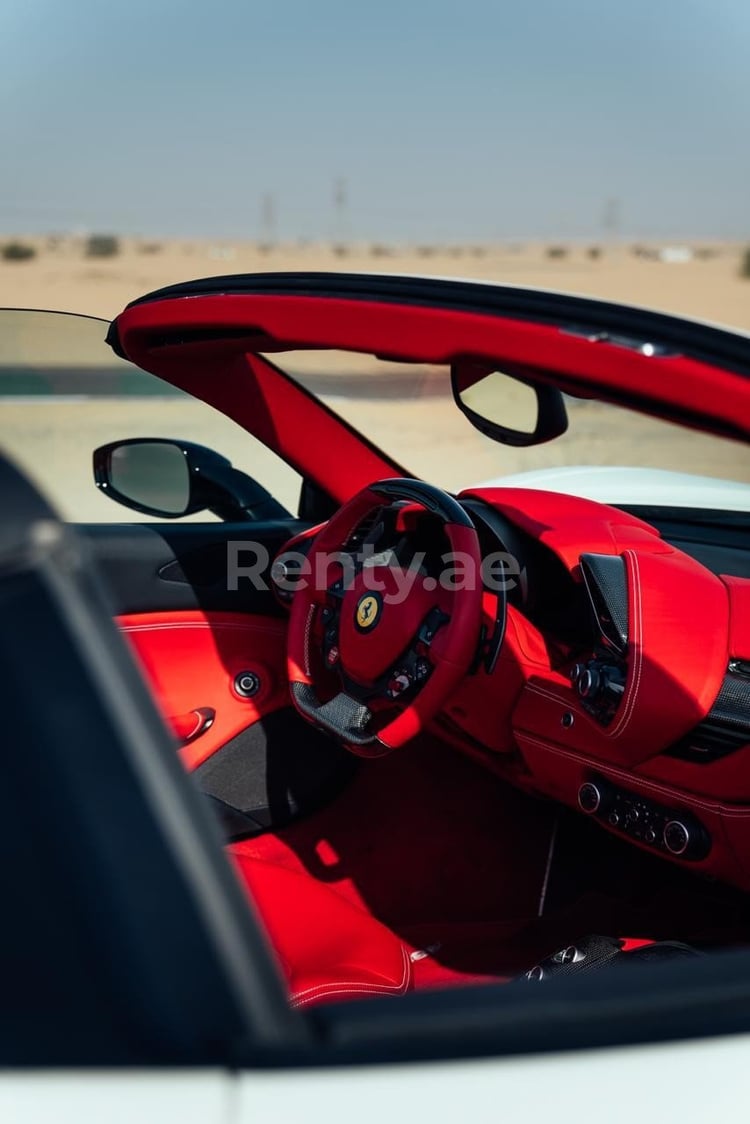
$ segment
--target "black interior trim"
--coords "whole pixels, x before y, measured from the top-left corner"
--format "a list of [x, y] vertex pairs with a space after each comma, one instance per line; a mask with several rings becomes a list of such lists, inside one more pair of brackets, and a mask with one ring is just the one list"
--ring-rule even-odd
[[520, 981], [514, 984], [411, 993], [397, 1000], [370, 1000], [318, 1007], [308, 1015], [327, 1046], [316, 1057], [317, 1064], [389, 1064], [469, 1058], [502, 1057], [686, 1040], [749, 1032], [750, 1028], [750, 954], [744, 951], [716, 953], [702, 958], [655, 963], [621, 964], [595, 972], [558, 978], [545, 984]]
[[292, 707], [284, 707], [254, 722], [215, 752], [195, 771], [194, 776], [202, 791], [218, 802], [225, 833], [232, 840], [282, 828], [297, 818], [307, 815], [335, 798], [358, 771], [359, 759], [303, 720]]
[[657, 529], [665, 540], [695, 559], [714, 573], [750, 578], [750, 513], [651, 505], [629, 505], [619, 504], [614, 506], [645, 521]]
[[[106, 581], [113, 611], [120, 614], [198, 609], [206, 611], [238, 611], [269, 616], [281, 616], [283, 612], [271, 589], [270, 566], [275, 555], [289, 539], [311, 525], [306, 521], [290, 519], [255, 523], [162, 523], [81, 524], [76, 528], [86, 539], [99, 572]], [[231, 542], [260, 543], [267, 550], [270, 561], [262, 575], [267, 589], [257, 589], [250, 579], [239, 577], [236, 591], [228, 586], [228, 549]]]

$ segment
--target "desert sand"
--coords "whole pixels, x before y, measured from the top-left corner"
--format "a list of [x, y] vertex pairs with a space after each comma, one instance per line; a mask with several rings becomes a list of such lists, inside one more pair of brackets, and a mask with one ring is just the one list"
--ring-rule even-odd
[[82, 239], [62, 239], [52, 246], [45, 238], [27, 238], [39, 251], [32, 262], [0, 262], [0, 306], [50, 308], [112, 318], [127, 301], [161, 286], [194, 278], [241, 272], [328, 270], [355, 272], [412, 273], [469, 278], [578, 293], [650, 307], [750, 330], [750, 281], [738, 277], [743, 246], [727, 244], [693, 248], [711, 252], [710, 258], [668, 263], [635, 257], [631, 244], [600, 246], [601, 257], [591, 260], [588, 245], [569, 245], [563, 258], [549, 257], [551, 247], [545, 244], [432, 247], [353, 245], [342, 251], [319, 243], [280, 245], [263, 252], [255, 243], [159, 242], [131, 239], [121, 239], [121, 253], [110, 259], [84, 258]]
[[[569, 246], [564, 257], [552, 257], [543, 245], [447, 248], [351, 247], [344, 253], [316, 244], [275, 247], [265, 252], [253, 245], [190, 241], [162, 244], [123, 240], [118, 256], [100, 260], [85, 257], [80, 239], [63, 239], [54, 243], [36, 238], [37, 258], [28, 262], [0, 262], [0, 307], [32, 307], [64, 310], [112, 318], [130, 299], [163, 285], [192, 278], [226, 273], [301, 270], [369, 271], [457, 276], [571, 292], [651, 307], [750, 330], [750, 282], [738, 276], [742, 247], [717, 244], [709, 255], [673, 263], [636, 257], [627, 245], [603, 247], [600, 258], [591, 258], [585, 246]], [[474, 431], [447, 398], [434, 396], [406, 403], [337, 395], [330, 402], [410, 470], [451, 488], [526, 469], [581, 463], [624, 464], [664, 467], [750, 481], [750, 458], [742, 445], [698, 435], [596, 403], [572, 405], [570, 432], [556, 442], [531, 450], [502, 449]], [[292, 510], [299, 482], [293, 473], [236, 426], [204, 405], [186, 399], [0, 399], [0, 444], [21, 462], [69, 519], [116, 520], [128, 516], [95, 490], [91, 477], [91, 450], [103, 442], [129, 436], [173, 436], [209, 444], [267, 485]], [[302, 372], [325, 373], [319, 357], [303, 357], [291, 366]], [[356, 368], [366, 370], [371, 360], [362, 358]]]

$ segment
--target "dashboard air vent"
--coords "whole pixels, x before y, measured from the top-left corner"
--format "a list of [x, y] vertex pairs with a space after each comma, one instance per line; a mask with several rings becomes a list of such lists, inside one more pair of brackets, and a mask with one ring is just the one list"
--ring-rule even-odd
[[581, 570], [602, 639], [617, 653], [624, 654], [628, 644], [628, 601], [626, 569], [623, 558], [617, 555], [606, 555], [587, 553], [580, 556]]

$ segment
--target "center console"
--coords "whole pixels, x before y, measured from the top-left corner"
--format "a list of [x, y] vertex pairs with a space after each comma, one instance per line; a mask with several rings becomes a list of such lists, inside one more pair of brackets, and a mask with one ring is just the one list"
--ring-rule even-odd
[[619, 787], [601, 777], [595, 775], [581, 784], [578, 791], [578, 805], [583, 812], [604, 822], [617, 833], [629, 837], [650, 848], [689, 861], [699, 861], [707, 856], [711, 848], [711, 839], [707, 830], [692, 813], [657, 803], [648, 798]]

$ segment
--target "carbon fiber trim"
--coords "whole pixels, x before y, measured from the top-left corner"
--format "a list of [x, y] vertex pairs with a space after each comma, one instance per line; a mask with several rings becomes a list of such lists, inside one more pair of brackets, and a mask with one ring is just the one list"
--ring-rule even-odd
[[323, 728], [328, 730], [352, 745], [363, 746], [369, 745], [377, 740], [374, 733], [365, 733], [365, 729], [371, 718], [371, 713], [367, 707], [342, 692], [324, 704], [320, 703], [314, 690], [310, 685], [299, 682], [291, 682], [290, 688], [295, 703], [302, 712]]
[[750, 743], [750, 680], [729, 671], [725, 677], [720, 691], [708, 715], [691, 733], [669, 751], [667, 755], [697, 763], [709, 764], [730, 754]]
[[707, 721], [720, 723], [741, 731], [747, 735], [747, 739], [750, 743], [750, 680], [731, 673], [726, 674], [722, 687], [707, 717]]
[[581, 569], [594, 612], [603, 636], [621, 653], [625, 651], [628, 641], [628, 605], [627, 578], [624, 560], [621, 556], [587, 553], [580, 556]]

